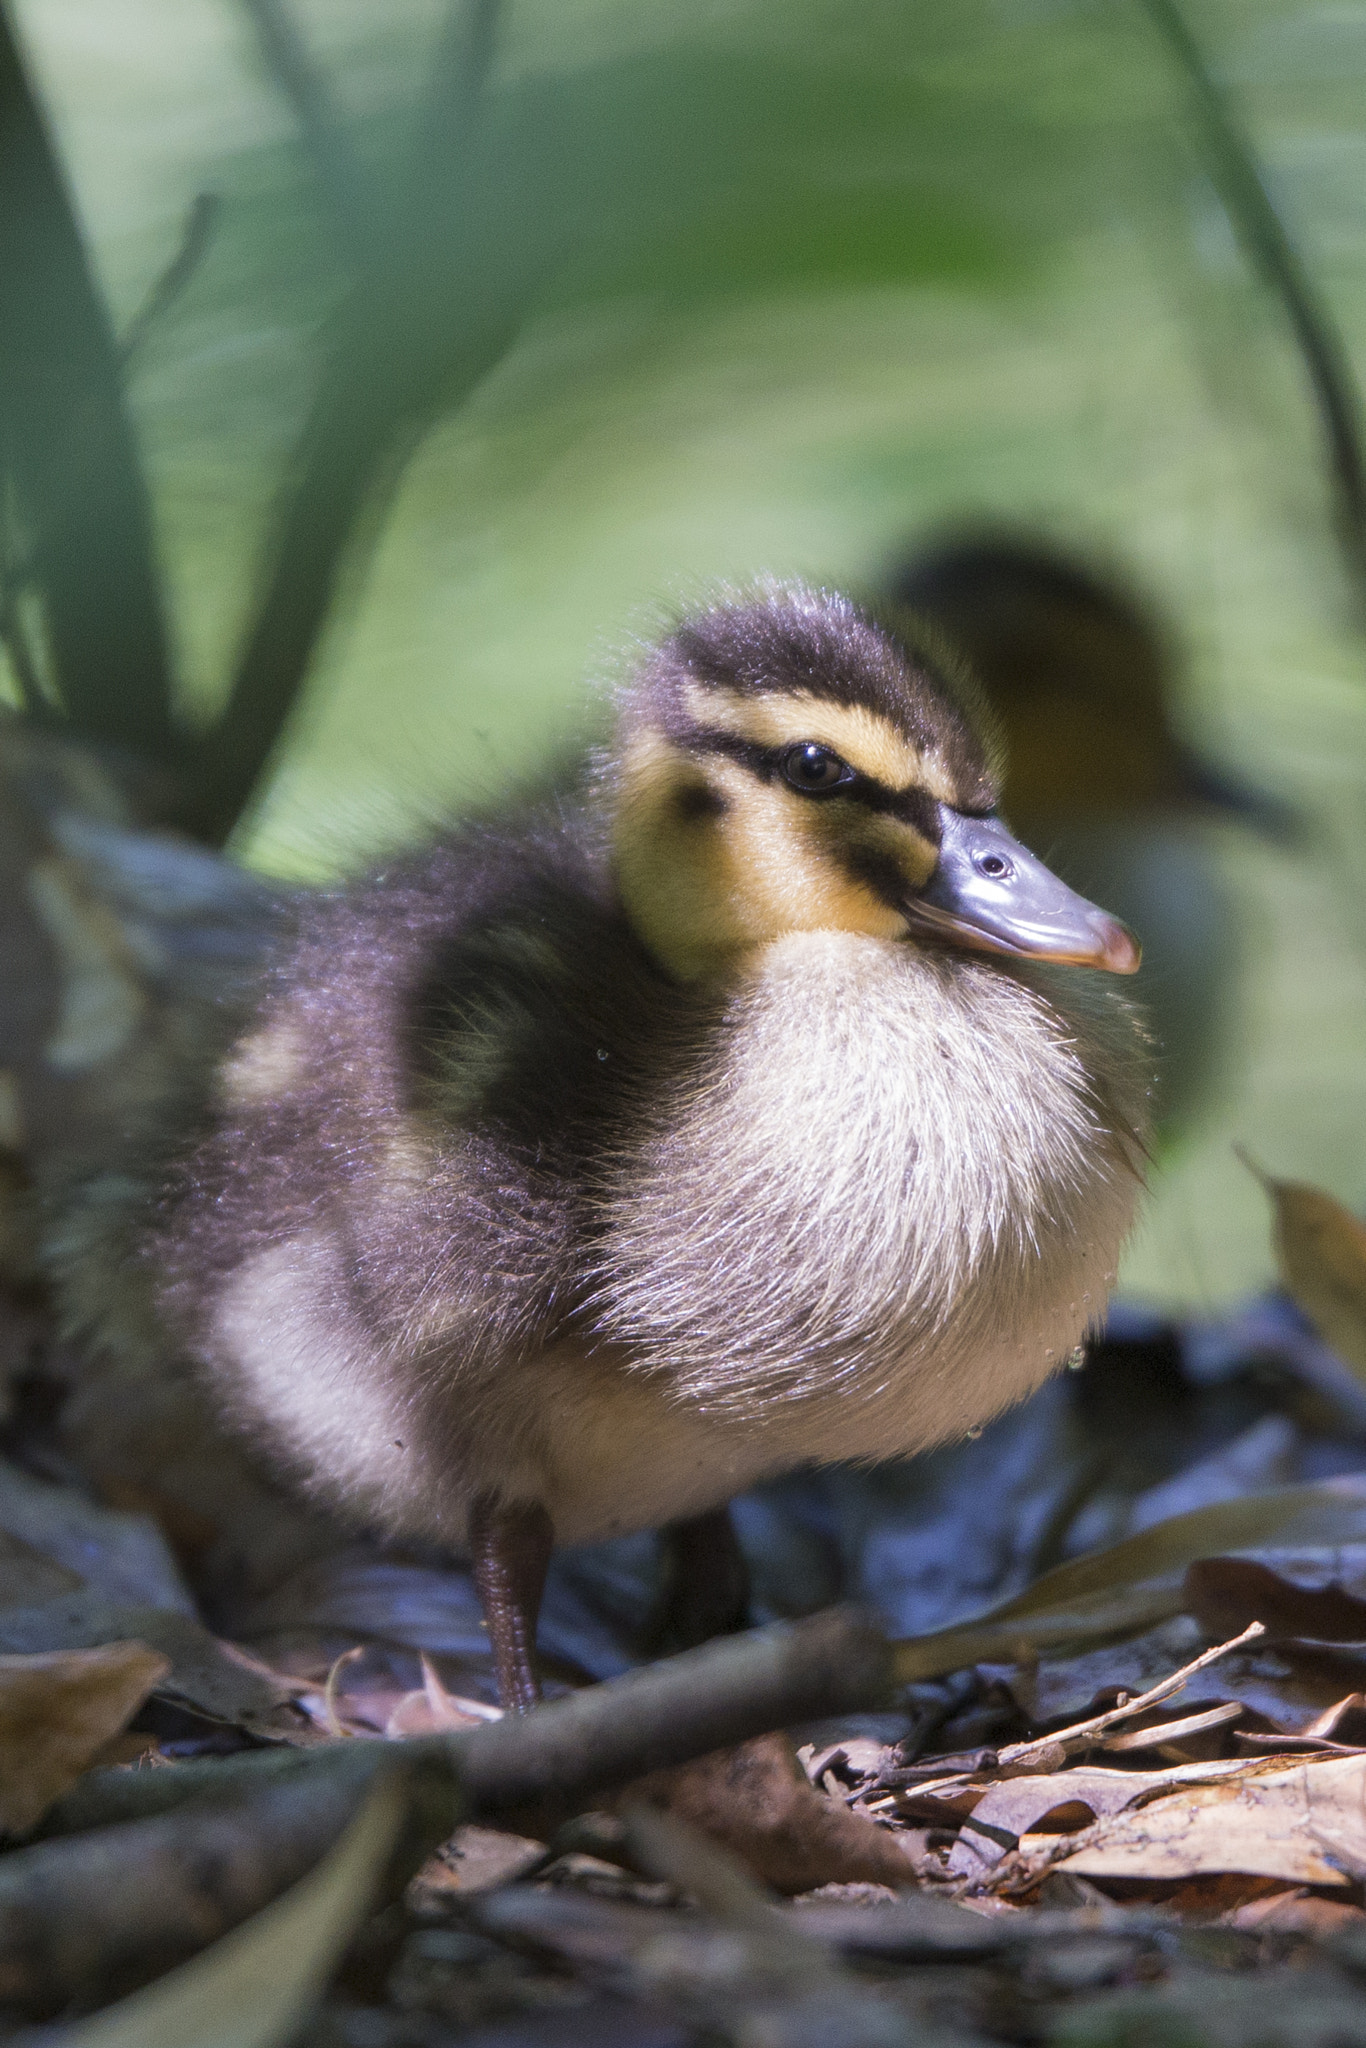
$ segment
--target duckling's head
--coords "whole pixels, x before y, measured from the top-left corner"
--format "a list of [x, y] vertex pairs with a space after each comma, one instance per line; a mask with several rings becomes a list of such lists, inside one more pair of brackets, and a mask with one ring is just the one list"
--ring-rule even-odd
[[719, 604], [683, 622], [647, 659], [624, 695], [608, 787], [617, 878], [626, 912], [641, 939], [666, 969], [683, 980], [727, 972], [754, 948], [794, 932], [831, 929], [1132, 972], [1140, 962], [1137, 944], [1122, 925], [1069, 890], [997, 818], [998, 778], [958, 688], [936, 663], [834, 593], [783, 585], [742, 601]]

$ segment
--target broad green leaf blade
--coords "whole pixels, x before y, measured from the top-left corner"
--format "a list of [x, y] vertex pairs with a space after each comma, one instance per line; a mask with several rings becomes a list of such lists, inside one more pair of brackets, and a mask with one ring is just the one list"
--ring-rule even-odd
[[88, 2019], [66, 2027], [30, 2031], [16, 2037], [15, 2048], [271, 2048], [290, 2039], [368, 1907], [397, 1838], [406, 1808], [406, 1789], [399, 1773], [388, 1773], [377, 1783], [341, 1838], [307, 1877], [213, 1946], [158, 1981]]
[[1325, 1547], [1366, 1540], [1366, 1476], [1348, 1475], [1305, 1486], [1278, 1489], [1197, 1509], [1155, 1525], [1107, 1549], [1057, 1567], [1023, 1593], [972, 1621], [897, 1643], [894, 1654], [897, 1682], [911, 1683], [988, 1659], [1012, 1660], [1023, 1651], [1118, 1636], [1145, 1628], [1183, 1610], [1181, 1579], [1188, 1566], [1202, 1558], [1276, 1544]]

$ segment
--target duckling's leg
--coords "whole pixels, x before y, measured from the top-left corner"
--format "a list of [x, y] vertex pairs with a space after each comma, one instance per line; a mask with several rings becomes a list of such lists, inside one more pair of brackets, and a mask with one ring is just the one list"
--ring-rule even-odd
[[537, 1620], [555, 1534], [549, 1515], [541, 1503], [509, 1503], [493, 1492], [477, 1495], [469, 1512], [468, 1535], [474, 1578], [489, 1633], [500, 1700], [506, 1710], [523, 1713], [538, 1702], [541, 1693], [533, 1662]]
[[736, 1536], [729, 1509], [724, 1507], [666, 1525], [660, 1532], [661, 1579], [653, 1610], [646, 1628], [645, 1647], [654, 1654], [681, 1650], [747, 1626], [750, 1588], [748, 1565]]

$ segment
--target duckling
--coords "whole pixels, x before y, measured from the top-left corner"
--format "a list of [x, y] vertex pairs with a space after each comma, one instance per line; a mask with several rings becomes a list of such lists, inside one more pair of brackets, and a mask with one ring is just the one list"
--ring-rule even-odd
[[1303, 824], [1283, 798], [1242, 782], [1192, 748], [1172, 727], [1178, 668], [1165, 626], [1149, 604], [1108, 576], [1031, 536], [987, 531], [945, 537], [903, 560], [888, 579], [890, 601], [956, 647], [984, 691], [1002, 729], [1007, 765], [1004, 800], [1014, 828], [1080, 888], [1101, 897], [1144, 934], [1145, 961], [1135, 990], [1151, 1017], [1160, 1050], [1161, 1122], [1165, 1134], [1175, 1135], [1207, 1098], [1223, 1050], [1224, 1027], [1241, 966], [1237, 916], [1204, 824], [1220, 814], [1286, 846], [1303, 837]]
[[1147, 1040], [1134, 1008], [1089, 968], [1131, 975], [1140, 955], [1128, 930], [1060, 883], [996, 816], [998, 781], [968, 711], [962, 683], [839, 594], [776, 584], [702, 609], [646, 652], [618, 698], [613, 741], [570, 783], [470, 823], [356, 884], [300, 900], [254, 1001], [204, 1078], [193, 1138], [75, 1200], [49, 1251], [70, 1320], [117, 1344], [107, 1300], [138, 1286], [168, 1357], [195, 1362], [224, 1414], [296, 1488], [356, 1523], [469, 1553], [507, 1706], [535, 1700], [535, 1617], [551, 1548], [672, 1523], [697, 1529], [752, 1483], [812, 1461], [885, 1460], [963, 1435], [1039, 1386], [1102, 1311], [1141, 1184], [1151, 1076]]

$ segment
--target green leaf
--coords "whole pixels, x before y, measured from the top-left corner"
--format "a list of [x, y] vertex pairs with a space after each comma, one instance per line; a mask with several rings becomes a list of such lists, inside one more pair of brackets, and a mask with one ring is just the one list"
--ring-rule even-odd
[[66, 2027], [27, 2031], [14, 2038], [14, 2048], [274, 2048], [292, 2037], [370, 1904], [404, 1818], [408, 1798], [401, 1775], [383, 1775], [334, 1847], [308, 1876], [213, 1946], [158, 1981], [89, 2018]]
[[1308, 1485], [1278, 1489], [1200, 1508], [1155, 1525], [1107, 1549], [1057, 1567], [1022, 1594], [965, 1623], [897, 1643], [894, 1650], [896, 1679], [906, 1685], [986, 1660], [1012, 1661], [1025, 1652], [1134, 1633], [1184, 1610], [1182, 1578], [1189, 1565], [1203, 1558], [1270, 1546], [1327, 1547], [1366, 1540], [1366, 1476], [1348, 1475]]

